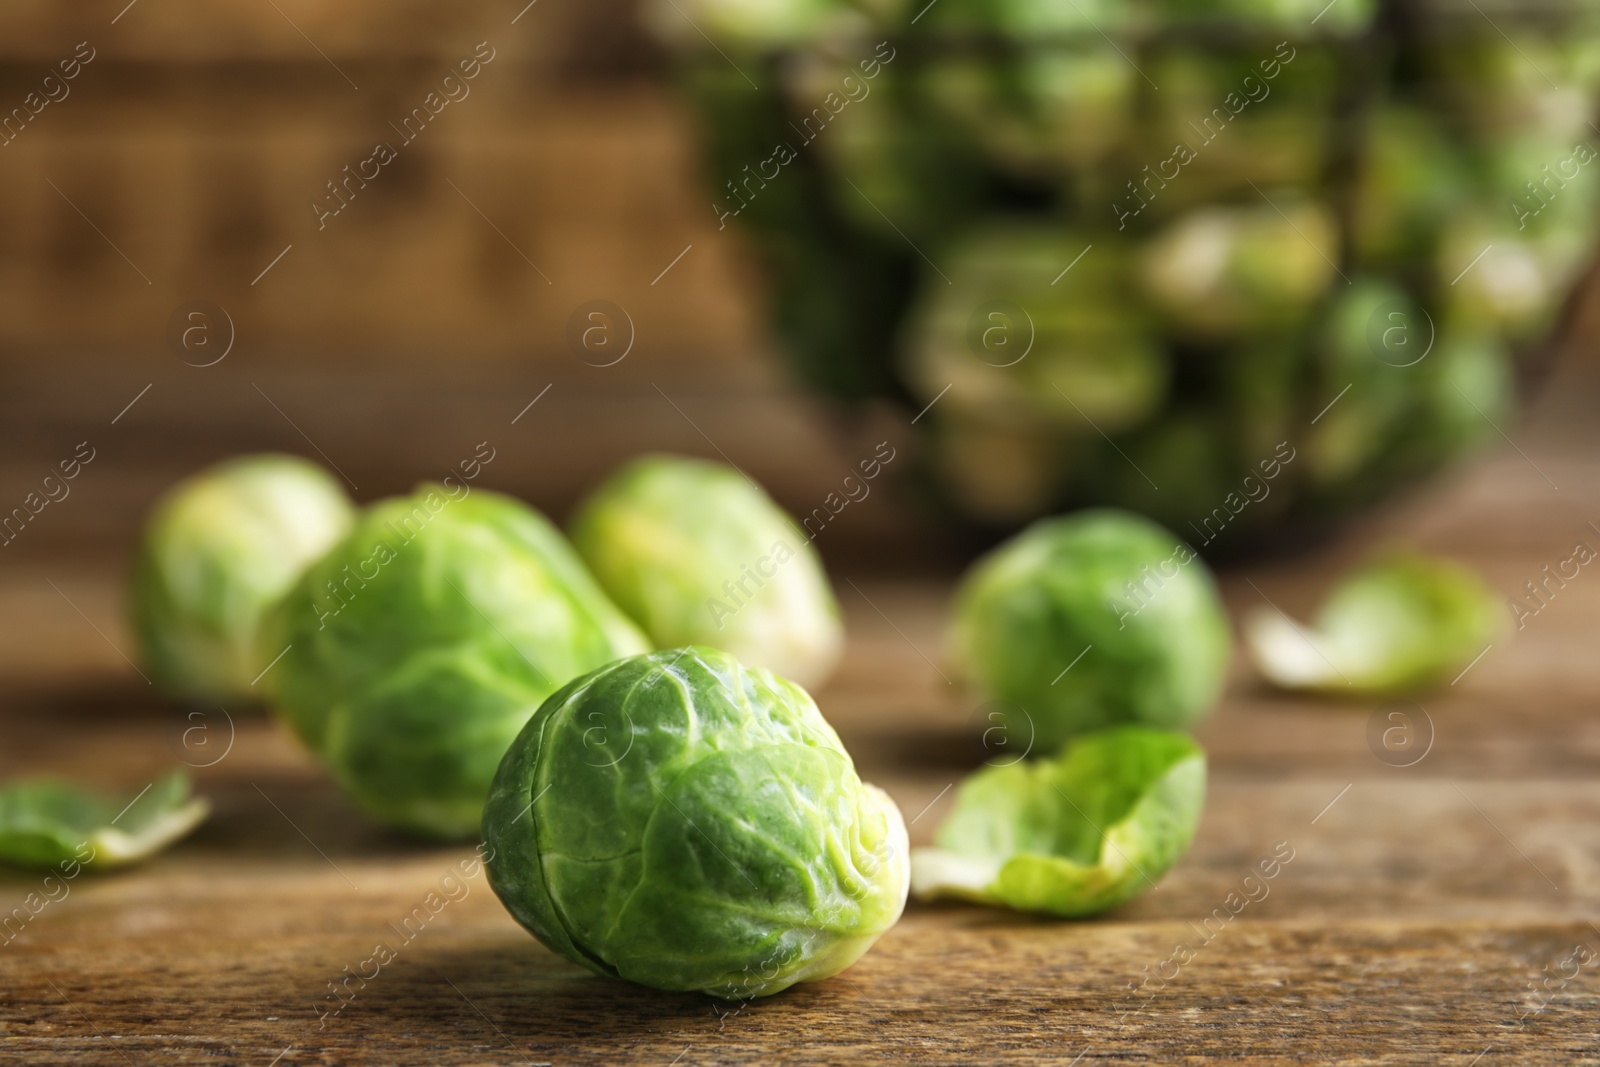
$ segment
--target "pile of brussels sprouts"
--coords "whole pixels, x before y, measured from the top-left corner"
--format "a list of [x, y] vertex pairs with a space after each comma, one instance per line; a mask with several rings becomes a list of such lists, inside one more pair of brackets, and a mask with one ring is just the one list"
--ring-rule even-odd
[[[976, 563], [957, 591], [948, 656], [987, 708], [1003, 754], [961, 783], [932, 847], [910, 850], [903, 814], [885, 792], [861, 780], [839, 737], [803, 685], [825, 682], [843, 644], [838, 608], [814, 548], [800, 527], [739, 470], [700, 460], [652, 455], [621, 469], [582, 505], [567, 536], [528, 504], [487, 490], [436, 483], [358, 509], [322, 469], [292, 456], [257, 456], [226, 462], [179, 484], [156, 506], [133, 574], [131, 607], [144, 661], [170, 694], [191, 701], [229, 701], [259, 693], [372, 819], [430, 839], [484, 838], [489, 881], [511, 914], [547, 946], [598, 973], [659, 987], [743, 1000], [848, 968], [899, 918], [910, 891], [1068, 917], [1093, 915], [1136, 898], [1182, 858], [1197, 829], [1207, 781], [1205, 753], [1187, 734], [1218, 698], [1230, 662], [1230, 627], [1211, 574], [1190, 547], [1146, 517], [1104, 509], [1041, 521]], [[1454, 566], [1409, 555], [1385, 561], [1338, 592], [1318, 621], [1317, 654], [1377, 691], [1426, 683], [1476, 647], [1493, 600]], [[191, 831], [210, 810], [179, 775], [129, 806], [44, 780], [0, 788], [0, 857], [63, 869], [136, 861]], [[1264, 623], [1251, 632], [1274, 681], [1317, 691], [1332, 680]]]
[[891, 397], [926, 430], [928, 489], [959, 514], [998, 529], [1084, 504], [1126, 506], [1177, 527], [1211, 510], [1279, 441], [1294, 441], [1303, 455], [1264, 503], [1241, 516], [1223, 549], [1351, 510], [1493, 437], [1513, 405], [1513, 363], [1549, 336], [1594, 243], [1597, 178], [1593, 93], [1600, 80], [1600, 21], [1580, 0], [1228, 0], [655, 0], [652, 21], [677, 54], [709, 148], [710, 208], [721, 226], [750, 234], [771, 276], [774, 326], [805, 381], [840, 398]]

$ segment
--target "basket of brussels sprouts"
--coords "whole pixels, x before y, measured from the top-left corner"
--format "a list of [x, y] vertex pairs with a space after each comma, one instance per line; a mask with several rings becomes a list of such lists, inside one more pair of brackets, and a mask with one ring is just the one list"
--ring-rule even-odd
[[1491, 438], [1514, 406], [1515, 384], [1558, 334], [1595, 234], [1592, 95], [1600, 76], [1600, 25], [1575, 1], [1520, 4], [1435, 0], [1078, 0], [658, 0], [651, 20], [680, 58], [684, 89], [703, 120], [715, 218], [750, 235], [770, 274], [772, 325], [802, 379], [847, 403], [890, 397], [924, 432], [924, 483], [954, 512], [995, 531], [1082, 504], [1130, 506], [1189, 533], [1269, 457], [1296, 455], [1265, 501], [1241, 514], [1218, 545], [1202, 528], [1197, 546], [1210, 553], [1356, 510]]

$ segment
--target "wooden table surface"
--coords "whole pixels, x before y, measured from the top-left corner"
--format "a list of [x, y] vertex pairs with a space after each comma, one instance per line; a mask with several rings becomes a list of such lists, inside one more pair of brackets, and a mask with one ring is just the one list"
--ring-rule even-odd
[[[89, 776], [133, 792], [183, 758], [217, 809], [196, 835], [138, 870], [79, 878], [0, 952], [0, 1057], [14, 1064], [405, 1064], [1050, 1063], [1600, 1064], [1600, 730], [1592, 713], [1600, 684], [1600, 576], [1584, 570], [1520, 631], [1511, 629], [1454, 684], [1418, 700], [1435, 730], [1431, 750], [1414, 767], [1389, 767], [1367, 743], [1373, 707], [1286, 699], [1261, 690], [1242, 661], [1202, 736], [1213, 766], [1207, 810], [1192, 852], [1154, 892], [1093, 922], [1048, 922], [976, 907], [911, 905], [901, 923], [845, 975], [742, 1007], [600, 980], [546, 951], [511, 921], [479, 874], [338, 1015], [319, 1018], [333, 981], [359, 965], [471, 850], [407, 843], [364, 821], [295, 743], [256, 711], [211, 712], [204, 746], [180, 710], [159, 700], [121, 658], [120, 563], [96, 557], [14, 567], [0, 574], [0, 774], [46, 770]], [[1556, 388], [1538, 419], [1472, 468], [1407, 498], [1319, 557], [1246, 566], [1223, 577], [1232, 609], [1272, 601], [1294, 614], [1309, 610], [1331, 575], [1376, 543], [1399, 536], [1475, 563], [1508, 598], [1583, 540], [1600, 547], [1600, 502], [1593, 389]], [[949, 803], [949, 786], [977, 764], [975, 703], [941, 677], [938, 640], [952, 583], [946, 578], [891, 580], [860, 569], [836, 576], [851, 638], [846, 664], [819, 700], [868, 777], [890, 790], [924, 843]], [[1288, 848], [1294, 856], [1258, 899], [1207, 939], [1198, 927], [1259, 862]], [[34, 872], [0, 873], [0, 912], [8, 912], [41, 884]], [[1172, 960], [1180, 943], [1195, 950], [1181, 967]]]

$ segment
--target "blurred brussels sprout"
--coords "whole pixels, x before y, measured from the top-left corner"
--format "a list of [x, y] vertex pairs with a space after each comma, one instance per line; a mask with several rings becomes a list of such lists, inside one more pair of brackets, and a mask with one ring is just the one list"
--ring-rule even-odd
[[1176, 728], [1189, 727], [1207, 711], [1222, 687], [1230, 650], [1229, 626], [1210, 572], [1189, 547], [1150, 520], [1122, 512], [1098, 510], [1038, 522], [976, 563], [958, 589], [950, 644], [956, 665], [984, 695], [1018, 705], [1005, 724], [1009, 737], [1032, 740], [1032, 750], [1043, 753], [1055, 751], [1071, 736], [1110, 725], [1133, 723]]
[[1307, 469], [1312, 484], [1339, 489], [1349, 484], [1372, 463], [1382, 463], [1385, 448], [1401, 430], [1425, 384], [1425, 373], [1417, 368], [1434, 345], [1435, 321], [1405, 290], [1385, 280], [1360, 275], [1340, 295], [1322, 320], [1316, 344], [1326, 402], [1306, 434]]
[[108, 798], [64, 780], [45, 778], [15, 780], [0, 787], [0, 861], [37, 868], [60, 867], [63, 874], [74, 878], [79, 868], [106, 869], [144, 860], [192, 832], [212, 811], [209, 800], [191, 796], [191, 781], [181, 771], [162, 778], [131, 798]]
[[916, 83], [932, 108], [967, 132], [989, 163], [1024, 179], [1052, 180], [1064, 170], [1102, 160], [1124, 135], [1132, 119], [1139, 75], [1123, 57], [1095, 43], [1034, 48], [1012, 58], [976, 55], [937, 58], [925, 64]]
[[1152, 10], [1161, 17], [1174, 23], [1205, 21], [1248, 25], [1263, 24], [1300, 31], [1309, 25], [1324, 33], [1350, 32], [1363, 29], [1371, 23], [1378, 7], [1377, 0], [1341, 0], [1331, 4], [1323, 0], [1190, 0], [1154, 0]]
[[1462, 324], [1474, 322], [1481, 328], [1515, 339], [1527, 339], [1548, 328], [1557, 312], [1566, 282], [1541, 258], [1537, 244], [1517, 237], [1508, 221], [1497, 224], [1471, 218], [1458, 220], [1439, 244], [1434, 266], [1438, 289], [1447, 296], [1452, 320]]
[[900, 811], [884, 792], [861, 782], [846, 751], [805, 690], [767, 671], [743, 668], [731, 656], [711, 649], [687, 648], [624, 659], [576, 680], [548, 699], [507, 751], [483, 818], [490, 883], [513, 916], [545, 945], [597, 973], [669, 990], [699, 990], [728, 1000], [770, 995], [798, 982], [824, 979], [850, 966], [900, 917], [908, 886], [906, 831]]
[[843, 638], [838, 608], [811, 538], [762, 490], [735, 468], [707, 461], [661, 455], [638, 459], [617, 472], [584, 503], [572, 525], [573, 542], [604, 589], [659, 647], [704, 644], [721, 648], [747, 664], [772, 670], [812, 687], [825, 681], [837, 661]]
[[996, 524], [1024, 521], [1047, 511], [1063, 490], [1072, 456], [1087, 449], [1069, 436], [1013, 421], [989, 420], [957, 412], [954, 418], [939, 418], [931, 456], [939, 474], [939, 487], [955, 499], [965, 513]]
[[936, 832], [936, 848], [918, 848], [911, 854], [912, 887], [918, 898], [954, 897], [1065, 917], [1091, 916], [1130, 901], [1154, 885], [1186, 852], [1197, 828], [1205, 797], [1206, 759], [1203, 750], [1185, 735], [1139, 727], [1120, 727], [1082, 736], [1054, 759], [988, 766], [963, 782], [956, 795], [953, 810]]
[[1145, 250], [1142, 275], [1145, 291], [1179, 330], [1214, 337], [1246, 335], [1265, 328], [1286, 326], [1306, 317], [1337, 275], [1335, 262], [1340, 253], [1338, 232], [1332, 215], [1323, 205], [1278, 198], [1278, 209], [1268, 204], [1241, 208], [1213, 207], [1195, 211], [1162, 232]]
[[1354, 178], [1352, 240], [1356, 252], [1366, 263], [1406, 262], [1431, 255], [1441, 232], [1470, 201], [1472, 170], [1459, 144], [1451, 140], [1437, 117], [1419, 108], [1391, 103], [1374, 111], [1367, 124], [1362, 162]]
[[144, 662], [157, 684], [173, 694], [193, 698], [223, 698], [249, 694], [254, 680], [276, 650], [263, 658], [257, 640], [262, 615], [305, 569], [350, 528], [354, 509], [341, 487], [324, 469], [298, 457], [260, 454], [223, 462], [177, 484], [159, 501], [149, 519], [133, 573], [130, 600], [132, 622]]
[[1086, 234], [1062, 227], [1024, 226], [1012, 221], [992, 221], [972, 232], [947, 258], [951, 285], [930, 285], [907, 325], [906, 377], [924, 404], [948, 389], [941, 418], [953, 409], [967, 408], [984, 418], [1077, 433], [1112, 432], [1143, 420], [1159, 406], [1167, 387], [1166, 368], [1146, 315], [1130, 293], [1126, 245], [1112, 236]]
[[514, 499], [485, 491], [423, 485], [412, 496], [381, 501], [363, 512], [354, 530], [307, 572], [267, 620], [282, 659], [268, 674], [277, 709], [356, 801], [375, 819], [424, 836], [463, 837], [476, 831], [495, 770], [509, 743], [546, 697], [577, 675], [648, 647], [642, 635], [606, 597], [562, 535], [542, 515]]
[[1377, 560], [1340, 581], [1310, 627], [1300, 627], [1275, 610], [1261, 609], [1246, 619], [1243, 636], [1259, 670], [1273, 684], [1286, 689], [1315, 691], [1357, 699], [1405, 693], [1446, 681], [1481, 654], [1499, 631], [1503, 606], [1478, 575], [1457, 563], [1406, 551]]
[[[1243, 527], [1259, 520], [1265, 512], [1252, 503], [1231, 511], [1226, 501], [1243, 501], [1241, 480], [1254, 466], [1254, 460], [1237, 461], [1229, 447], [1230, 431], [1222, 415], [1187, 406], [1170, 411], [1114, 443], [1097, 441], [1096, 461], [1088, 465], [1084, 483], [1095, 499], [1183, 528], [1210, 542], [1227, 528], [1233, 537]], [[1260, 459], [1274, 455], [1270, 446], [1255, 458]]]
[[910, 9], [922, 12], [916, 17], [921, 28], [931, 33], [1007, 36], [1025, 40], [1101, 32], [1112, 33], [1127, 26], [1133, 13], [1128, 5], [1117, 0], [1077, 0], [1065, 4], [1050, 0], [941, 0], [925, 8], [915, 3]]
[[652, 0], [643, 7], [644, 21], [662, 39], [678, 47], [696, 49], [721, 45], [754, 50], [806, 44], [858, 32], [870, 25], [868, 13], [876, 7], [893, 6], [880, 3], [854, 3], [849, 0]]

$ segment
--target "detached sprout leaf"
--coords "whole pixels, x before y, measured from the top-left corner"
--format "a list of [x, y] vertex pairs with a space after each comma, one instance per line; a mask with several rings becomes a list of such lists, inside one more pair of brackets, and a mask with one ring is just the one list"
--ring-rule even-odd
[[862, 782], [838, 737], [804, 689], [763, 669], [745, 669], [729, 655], [709, 648], [684, 648], [619, 660], [570, 683], [544, 703], [505, 754], [484, 814], [489, 882], [512, 916], [549, 948], [597, 973], [667, 990], [698, 990], [727, 1000], [767, 996], [796, 983], [828, 978], [853, 964], [901, 915], [908, 886], [907, 836], [901, 813], [885, 792]]
[[1412, 691], [1449, 680], [1492, 642], [1501, 625], [1500, 603], [1478, 575], [1460, 564], [1408, 551], [1382, 558], [1343, 580], [1309, 626], [1295, 624], [1273, 609], [1256, 610], [1245, 622], [1244, 637], [1259, 670], [1274, 686], [1362, 698]]
[[1152, 887], [1187, 851], [1197, 827], [1204, 800], [1207, 762], [1203, 750], [1186, 735], [1140, 727], [1121, 727], [1083, 736], [1055, 759], [988, 767], [967, 779], [958, 789], [953, 810], [935, 834], [936, 847], [913, 850], [911, 868], [913, 892], [921, 899], [951, 897], [1071, 918], [1093, 915], [1130, 901]]
[[187, 775], [177, 772], [160, 779], [140, 794], [125, 798], [107, 798], [62, 779], [44, 778], [16, 780], [0, 788], [0, 860], [18, 865], [43, 868], [76, 863], [91, 869], [106, 869], [146, 859], [190, 833], [211, 813], [209, 800], [191, 795], [191, 783]]

